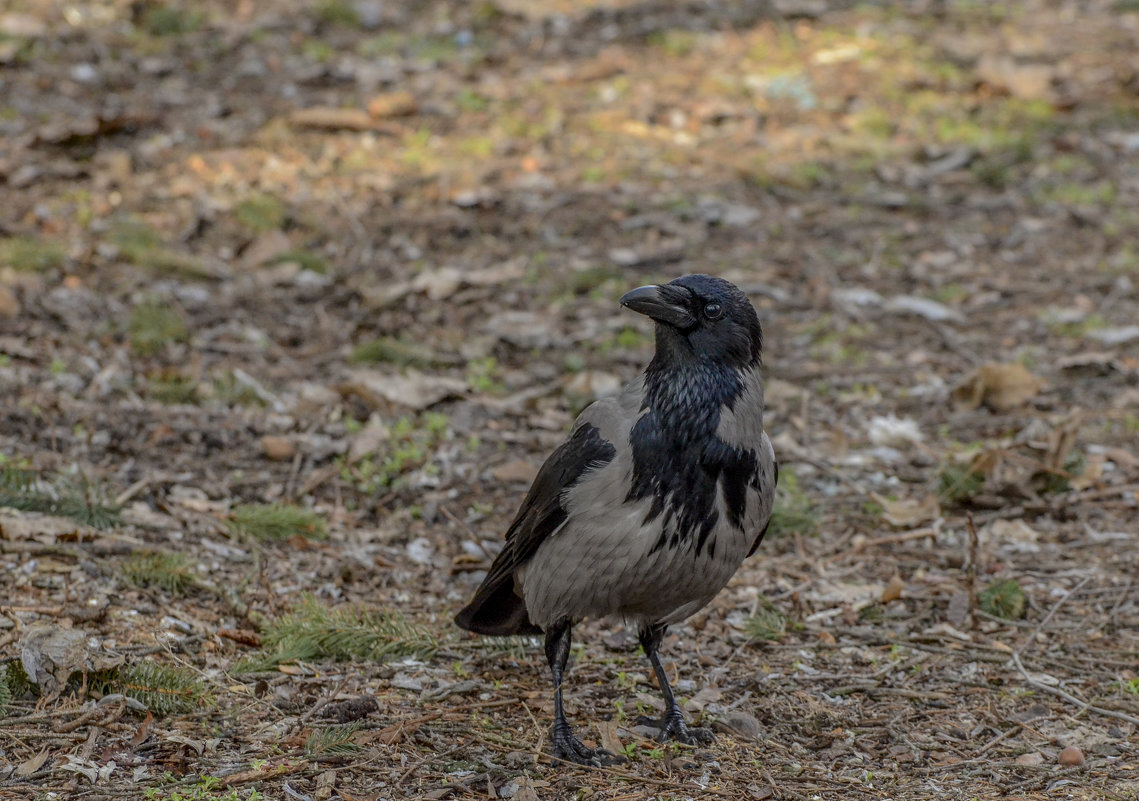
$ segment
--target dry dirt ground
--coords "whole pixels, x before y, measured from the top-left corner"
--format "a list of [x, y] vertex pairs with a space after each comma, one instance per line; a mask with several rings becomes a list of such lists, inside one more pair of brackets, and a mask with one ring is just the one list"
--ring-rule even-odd
[[[0, 732], [0, 799], [849, 799], [1138, 798], [1139, 788], [1139, 9], [1135, 2], [659, 2], [463, 2], [8, 0], [0, 6]], [[704, 750], [657, 746], [631, 723], [660, 702], [629, 634], [614, 622], [582, 626], [569, 679], [569, 711], [587, 739], [624, 751], [630, 761], [607, 772], [550, 764], [546, 734], [553, 704], [540, 646], [464, 637], [449, 619], [476, 585], [535, 470], [585, 403], [636, 374], [652, 353], [649, 327], [615, 302], [630, 287], [698, 270], [723, 275], [749, 291], [765, 325], [770, 429], [784, 470], [775, 531], [713, 605], [673, 631], [663, 648], [687, 711], [720, 732]]]

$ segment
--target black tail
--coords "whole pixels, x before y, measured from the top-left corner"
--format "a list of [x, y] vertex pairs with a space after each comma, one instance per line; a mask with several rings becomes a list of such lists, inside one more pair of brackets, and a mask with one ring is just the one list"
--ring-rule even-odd
[[482, 586], [472, 601], [457, 614], [454, 621], [459, 627], [478, 634], [499, 636], [540, 634], [542, 629], [530, 622], [523, 599], [514, 593], [513, 578], [508, 576], [505, 580]]

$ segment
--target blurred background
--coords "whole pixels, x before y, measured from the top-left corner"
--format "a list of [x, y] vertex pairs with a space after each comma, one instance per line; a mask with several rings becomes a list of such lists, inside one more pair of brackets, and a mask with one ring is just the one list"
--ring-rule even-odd
[[[610, 797], [617, 791], [595, 775], [568, 780], [535, 760], [544, 733], [521, 709], [549, 706], [538, 651], [458, 637], [448, 619], [478, 583], [535, 471], [584, 405], [634, 377], [652, 355], [651, 329], [616, 303], [628, 288], [696, 271], [723, 275], [749, 292], [765, 324], [769, 427], [783, 470], [773, 535], [713, 606], [677, 629], [664, 651], [681, 664], [688, 712], [721, 722], [716, 781], [739, 797], [800, 797], [819, 792], [918, 798], [950, 785], [966, 795], [1044, 791], [1072, 771], [1101, 797], [1134, 797], [1139, 706], [1135, 513], [1139, 463], [1139, 4], [1132, 2], [624, 2], [620, 0], [93, 2], [7, 0], [0, 9], [0, 550], [9, 609], [0, 625], [0, 712], [22, 720], [33, 706], [85, 715], [80, 673], [100, 677], [89, 689], [136, 702], [105, 725], [78, 724], [41, 751], [34, 736], [1, 739], [0, 792], [38, 785], [69, 793], [148, 788], [166, 799], [204, 778], [249, 774], [201, 797], [284, 797], [286, 785], [313, 798], [467, 794]], [[658, 750], [621, 728], [615, 705], [649, 704], [648, 673], [619, 624], [586, 627], [570, 704], [614, 717], [596, 736], [635, 757], [629, 770], [682, 798], [711, 781], [706, 763]], [[149, 653], [166, 672], [129, 673]]]

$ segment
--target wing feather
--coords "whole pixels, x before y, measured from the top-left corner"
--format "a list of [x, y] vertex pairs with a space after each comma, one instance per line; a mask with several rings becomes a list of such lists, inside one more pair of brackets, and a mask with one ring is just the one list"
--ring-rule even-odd
[[477, 633], [500, 635], [536, 633], [541, 630], [529, 621], [522, 598], [515, 593], [514, 573], [531, 558], [541, 544], [562, 526], [568, 515], [564, 502], [565, 493], [587, 473], [612, 461], [616, 453], [614, 445], [602, 436], [600, 430], [583, 414], [568, 440], [553, 452], [539, 471], [506, 535], [506, 542], [471, 602], [454, 618], [457, 626]]

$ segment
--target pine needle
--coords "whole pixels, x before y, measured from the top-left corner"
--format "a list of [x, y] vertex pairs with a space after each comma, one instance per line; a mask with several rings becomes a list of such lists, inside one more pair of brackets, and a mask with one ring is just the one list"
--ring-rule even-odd
[[310, 756], [350, 755], [361, 750], [358, 744], [352, 741], [352, 735], [361, 728], [361, 723], [357, 721], [342, 725], [336, 725], [315, 728], [307, 740], [303, 750]]
[[817, 531], [820, 523], [820, 512], [809, 496], [803, 491], [794, 472], [786, 468], [780, 473], [773, 510], [767, 529], [767, 537], [774, 539], [795, 532], [811, 535]]
[[157, 664], [153, 662], [142, 662], [135, 665], [125, 665], [107, 672], [92, 683], [105, 693], [117, 692], [141, 702], [157, 717], [190, 712], [210, 703], [208, 688], [193, 671], [179, 666]]
[[327, 527], [325, 521], [317, 514], [310, 510], [282, 504], [247, 504], [237, 506], [231, 511], [227, 524], [232, 532], [260, 541], [281, 541], [298, 534], [310, 539], [323, 539], [327, 537]]
[[771, 602], [761, 598], [759, 607], [756, 612], [745, 621], [744, 630], [749, 637], [762, 640], [777, 641], [781, 640], [786, 632], [788, 624], [786, 616]]
[[0, 715], [5, 714], [12, 700], [13, 695], [12, 690], [8, 683], [8, 670], [0, 671]]
[[157, 587], [173, 593], [181, 593], [194, 584], [196, 579], [190, 559], [183, 554], [153, 551], [132, 554], [122, 566], [121, 570], [124, 578], [135, 587]]
[[348, 606], [331, 609], [307, 594], [296, 610], [273, 623], [264, 634], [265, 655], [245, 660], [234, 668], [238, 673], [270, 669], [284, 662], [328, 660], [341, 661], [357, 659], [379, 662], [401, 657], [421, 658], [431, 655], [437, 648], [437, 641], [428, 631], [409, 622], [398, 613]]
[[61, 478], [53, 484], [40, 480], [35, 471], [6, 463], [0, 470], [0, 507], [9, 507], [20, 511], [44, 513], [67, 517], [97, 529], [110, 529], [121, 521], [116, 507], [103, 504], [96, 499], [97, 490], [84, 476], [77, 482]]
[[1002, 579], [993, 583], [978, 595], [982, 610], [988, 614], [1009, 620], [1018, 619], [1024, 615], [1026, 608], [1027, 600], [1025, 594], [1015, 579]]
[[8, 690], [11, 698], [19, 698], [30, 692], [38, 691], [37, 686], [32, 683], [25, 672], [22, 662], [18, 658], [4, 664], [0, 672], [0, 680]]

